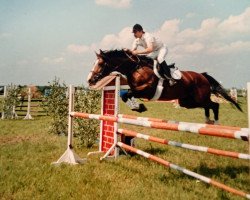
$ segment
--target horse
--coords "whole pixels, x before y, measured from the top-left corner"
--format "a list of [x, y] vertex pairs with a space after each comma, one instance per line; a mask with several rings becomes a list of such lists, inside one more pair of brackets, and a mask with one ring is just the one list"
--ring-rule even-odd
[[[173, 85], [170, 85], [168, 80], [164, 80], [158, 77], [154, 71], [154, 60], [144, 55], [133, 55], [131, 51], [122, 49], [123, 50], [114, 50], [104, 51], [100, 50], [100, 53], [96, 53], [97, 59], [91, 71], [88, 76], [88, 83], [90, 87], [94, 85], [103, 78], [116, 71], [127, 77], [127, 82], [130, 88], [130, 89], [123, 101], [131, 97], [148, 99], [149, 100], [154, 99], [155, 95], [158, 96], [158, 100], [166, 101], [178, 99], [180, 107], [191, 108], [204, 108], [205, 111], [206, 123], [214, 123], [219, 124], [219, 104], [211, 100], [211, 94], [219, 95], [234, 105], [239, 110], [242, 112], [240, 105], [231, 98], [221, 84], [212, 77], [206, 73], [199, 73], [192, 71], [181, 71], [182, 78]], [[210, 115], [209, 110], [212, 109], [214, 116], [214, 120], [210, 120]], [[163, 87], [161, 93], [157, 92], [159, 89], [159, 83], [161, 83]]]

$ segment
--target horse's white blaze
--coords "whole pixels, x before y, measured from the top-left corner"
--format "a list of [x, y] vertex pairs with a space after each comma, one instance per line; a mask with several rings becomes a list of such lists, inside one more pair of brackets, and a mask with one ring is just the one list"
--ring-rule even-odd
[[95, 68], [98, 64], [98, 60], [96, 60], [92, 69], [88, 75], [87, 78], [87, 83], [89, 81], [92, 76], [93, 72]]

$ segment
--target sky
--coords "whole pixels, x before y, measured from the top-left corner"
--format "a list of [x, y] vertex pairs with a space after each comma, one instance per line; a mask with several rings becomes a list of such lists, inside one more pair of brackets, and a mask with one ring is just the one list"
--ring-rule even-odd
[[167, 45], [169, 52], [166, 58], [167, 63], [175, 63], [180, 70], [202, 72], [207, 72], [223, 84], [225, 88], [235, 87], [239, 88], [246, 87], [247, 82], [250, 82], [250, 0], [134, 0], [0, 0], [0, 85], [14, 84], [29, 85], [46, 85], [56, 77], [67, 84], [86, 85], [86, 78], [96, 59], [96, 53], [100, 49], [105, 50], [131, 48], [133, 39], [132, 28], [134, 24], [138, 23], [142, 25], [145, 31], [149, 32], [159, 38]]

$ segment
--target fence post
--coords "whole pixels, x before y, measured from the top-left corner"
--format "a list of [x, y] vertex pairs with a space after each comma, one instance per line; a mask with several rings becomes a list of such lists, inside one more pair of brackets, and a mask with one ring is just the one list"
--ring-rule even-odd
[[[7, 96], [7, 86], [4, 86], [4, 93], [3, 98], [5, 99]], [[1, 120], [2, 119], [6, 118], [5, 117], [5, 114], [3, 109], [2, 114]]]
[[247, 100], [248, 114], [248, 128], [250, 128], [250, 82], [248, 82], [247, 85]]
[[31, 89], [29, 86], [28, 91], [28, 102], [27, 113], [25, 117], [23, 118], [26, 119], [33, 119], [30, 113], [31, 111]]

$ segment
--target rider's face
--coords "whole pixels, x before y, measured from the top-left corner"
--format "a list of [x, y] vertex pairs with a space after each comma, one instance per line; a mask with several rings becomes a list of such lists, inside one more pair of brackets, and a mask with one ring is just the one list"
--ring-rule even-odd
[[134, 33], [134, 37], [137, 38], [141, 38], [143, 34], [143, 32], [141, 31], [137, 31]]

